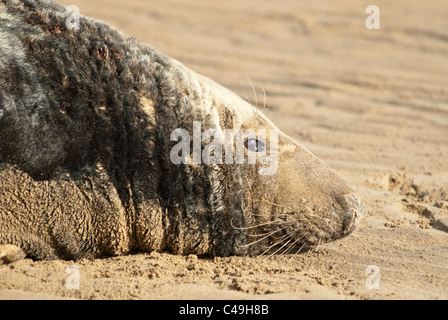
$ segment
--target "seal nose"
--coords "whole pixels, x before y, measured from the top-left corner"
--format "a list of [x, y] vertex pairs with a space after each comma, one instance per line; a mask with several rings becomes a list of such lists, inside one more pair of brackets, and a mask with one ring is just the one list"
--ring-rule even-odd
[[350, 194], [343, 197], [344, 198], [342, 208], [346, 209], [342, 227], [343, 236], [350, 234], [359, 224], [362, 219], [364, 211], [359, 197], [355, 194]]

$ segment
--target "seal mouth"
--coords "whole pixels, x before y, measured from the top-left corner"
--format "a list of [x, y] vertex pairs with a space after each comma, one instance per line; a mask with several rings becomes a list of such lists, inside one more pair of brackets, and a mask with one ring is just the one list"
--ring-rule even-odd
[[[277, 254], [281, 255], [290, 253], [295, 254], [309, 250], [321, 244], [339, 239], [349, 235], [354, 231], [359, 224], [363, 216], [363, 208], [359, 197], [355, 194], [347, 195], [336, 197], [333, 212], [327, 216], [318, 215], [316, 212], [308, 213], [301, 211], [288, 211], [277, 217], [274, 220], [250, 227], [255, 232], [248, 235], [256, 240], [243, 246], [252, 247], [249, 251], [251, 255], [266, 255], [271, 256]], [[338, 221], [334, 220], [339, 217]]]

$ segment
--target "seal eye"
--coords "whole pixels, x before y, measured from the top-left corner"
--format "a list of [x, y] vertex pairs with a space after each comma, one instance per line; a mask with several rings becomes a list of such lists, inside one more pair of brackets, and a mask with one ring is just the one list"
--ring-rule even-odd
[[244, 145], [249, 151], [256, 152], [261, 152], [265, 150], [265, 144], [262, 140], [253, 138], [249, 138], [251, 139], [246, 139]]

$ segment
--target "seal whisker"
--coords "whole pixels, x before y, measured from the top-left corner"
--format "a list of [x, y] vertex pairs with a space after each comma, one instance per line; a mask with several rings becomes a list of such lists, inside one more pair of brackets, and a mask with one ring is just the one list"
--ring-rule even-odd
[[239, 245], [237, 246], [242, 247], [248, 247], [257, 243], [269, 237], [269, 235], [266, 236], [260, 239], [257, 239], [257, 240], [247, 244]]
[[300, 252], [303, 248], [305, 245], [305, 243], [303, 244], [302, 245], [293, 256], [292, 254], [290, 258], [289, 260], [290, 260], [300, 253]]
[[[284, 243], [281, 247], [271, 254], [264, 259], [262, 260], [264, 261], [268, 259], [274, 255], [279, 251], [290, 242], [293, 240], [291, 239], [290, 239], [285, 243]], [[283, 240], [284, 242], [287, 238]]]
[[252, 85], [252, 81], [250, 81], [249, 77], [246, 77], [247, 81], [249, 81], [249, 83], [252, 89], [253, 94], [254, 92], [255, 104], [255, 108], [259, 107], [258, 106], [257, 92], [255, 92], [255, 89], [253, 83]]
[[238, 230], [246, 230], [261, 227], [259, 226], [264, 226], [272, 224], [280, 223], [282, 221], [275, 220], [260, 224], [251, 226], [244, 227], [240, 227], [234, 226], [232, 221], [233, 221], [234, 218], [232, 218], [230, 222], [231, 227]]
[[261, 236], [270, 235], [277, 232], [285, 229], [289, 227], [290, 226], [285, 226], [285, 227], [278, 229], [274, 230], [274, 231], [261, 234], [248, 234], [248, 236], [253, 237], [257, 237]]
[[280, 254], [283, 255], [287, 254], [287, 252], [289, 252], [294, 246], [296, 244], [304, 237], [299, 237], [301, 238], [296, 239], [285, 251]]
[[285, 226], [284, 228], [282, 228], [275, 230], [272, 232], [266, 234], [258, 235], [249, 235], [252, 236], [260, 236], [265, 235], [264, 237], [256, 240], [250, 243], [242, 245], [238, 245], [241, 247], [248, 247], [261, 241], [269, 237], [277, 232], [278, 232], [286, 228]]
[[247, 76], [247, 79], [249, 82], [251, 86], [252, 90], [254, 94], [255, 102], [255, 109], [256, 111], [258, 107], [258, 103], [256, 91], [250, 79]]
[[263, 109], [266, 110], [267, 110], [266, 103], [267, 103], [267, 99], [265, 90], [262, 84], [261, 86], [263, 93]]
[[253, 105], [251, 101], [248, 97], [244, 91], [243, 92], [244, 96], [249, 104], [252, 105]]
[[282, 243], [286, 239], [292, 235], [289, 234], [285, 234], [282, 238], [270, 246], [258, 256], [262, 256], [266, 253], [271, 249], [276, 246]]

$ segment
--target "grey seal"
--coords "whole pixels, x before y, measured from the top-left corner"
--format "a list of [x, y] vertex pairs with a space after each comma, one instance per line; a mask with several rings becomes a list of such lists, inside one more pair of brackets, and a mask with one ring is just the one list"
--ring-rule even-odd
[[[254, 255], [292, 252], [344, 237], [352, 232], [363, 216], [359, 198], [345, 180], [300, 144], [279, 130], [264, 114], [230, 91], [132, 37], [124, 35], [103, 22], [80, 16], [78, 29], [67, 28], [67, 8], [51, 1], [1, 0], [0, 5], [0, 260], [10, 262], [27, 256], [36, 260], [92, 258], [121, 255], [133, 252], [167, 251], [176, 254], [218, 255]], [[203, 130], [212, 129], [218, 132], [228, 129], [278, 130], [276, 152], [279, 160], [274, 174], [260, 175], [261, 163], [196, 163], [189, 161], [175, 164], [169, 156], [177, 141], [169, 139], [176, 128], [183, 128], [192, 134], [194, 121], [200, 121]], [[246, 154], [259, 151], [273, 139], [269, 134], [265, 139], [244, 138], [241, 143]]]

